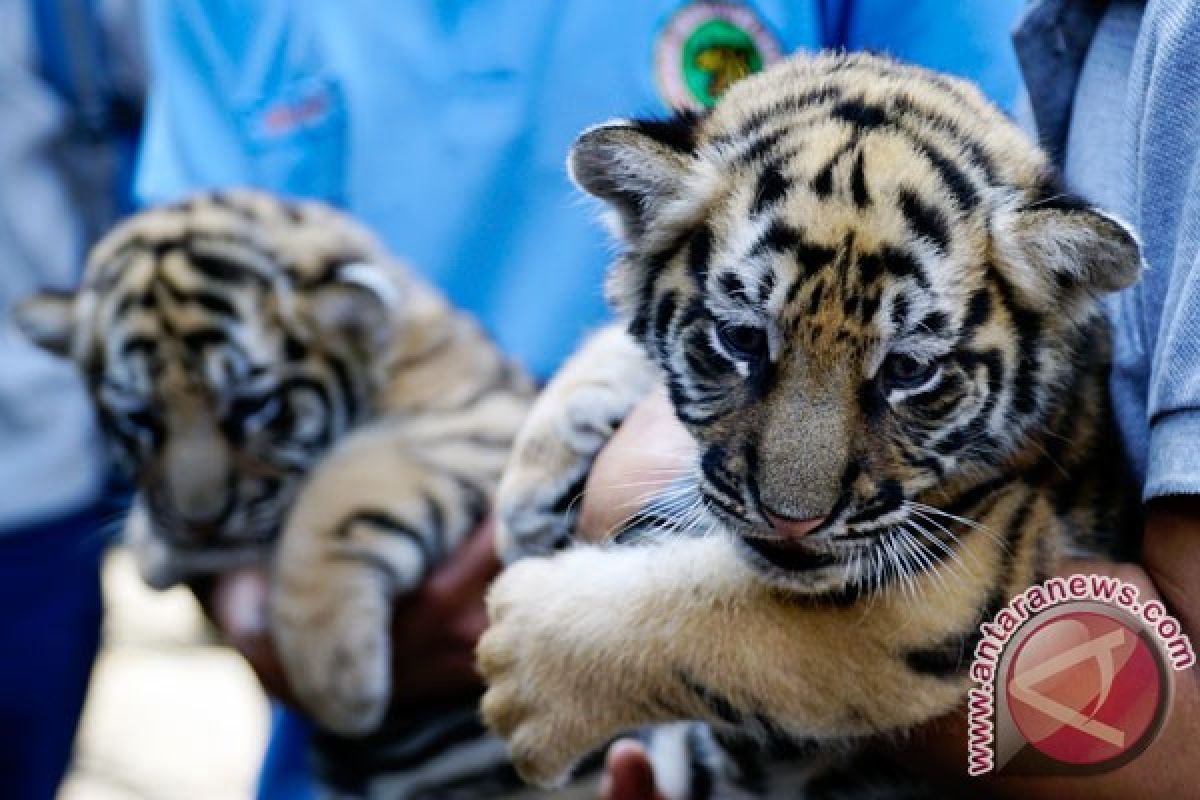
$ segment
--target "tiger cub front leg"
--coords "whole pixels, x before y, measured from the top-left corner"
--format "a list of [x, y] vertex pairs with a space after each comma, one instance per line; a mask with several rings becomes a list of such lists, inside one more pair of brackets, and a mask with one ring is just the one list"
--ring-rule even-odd
[[640, 347], [621, 327], [611, 326], [596, 334], [564, 365], [538, 397], [515, 442], [513, 452], [497, 492], [497, 549], [507, 563], [525, 555], [550, 553], [570, 541], [576, 524], [583, 488], [596, 456], [632, 409], [656, 385], [658, 374]]
[[272, 632], [293, 692], [321, 725], [343, 735], [371, 732], [381, 722], [391, 697], [391, 610], [393, 598], [416, 587], [432, 566], [458, 545], [483, 516], [504, 455], [498, 451], [490, 464], [461, 464], [435, 446], [426, 447], [400, 424], [380, 423], [353, 434], [318, 467], [291, 510], [277, 551], [271, 608]]
[[629, 548], [578, 547], [553, 557], [525, 559], [506, 570], [491, 587], [488, 604], [491, 623], [478, 648], [478, 664], [490, 688], [482, 701], [486, 722], [509, 742], [514, 764], [528, 781], [552, 785], [583, 755], [619, 733], [644, 725], [696, 718], [723, 730], [816, 739], [851, 737], [901, 729], [951, 709], [966, 690], [963, 682], [916, 674], [906, 664], [904, 653], [933, 645], [976, 624], [976, 610], [986, 602], [988, 582], [979, 580], [937, 591], [931, 576], [919, 579], [912, 596], [897, 592], [874, 598], [869, 615], [860, 607], [822, 609], [808, 606], [762, 582], [744, 565], [726, 535], [678, 537]]

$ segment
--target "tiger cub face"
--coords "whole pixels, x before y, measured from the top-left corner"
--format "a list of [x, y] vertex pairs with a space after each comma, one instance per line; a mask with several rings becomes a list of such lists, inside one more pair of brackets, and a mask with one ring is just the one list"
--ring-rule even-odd
[[573, 148], [568, 167], [579, 186], [606, 202], [625, 249], [609, 278], [609, 297], [662, 370], [675, 410], [700, 446], [695, 481], [708, 509], [722, 525], [740, 535], [747, 558], [766, 575], [793, 590], [823, 591], [868, 581], [898, 532], [921, 524], [918, 505], [997, 476], [1026, 450], [1089, 346], [1100, 294], [1130, 285], [1140, 273], [1138, 244], [1120, 222], [1058, 192], [1045, 156], [969, 84], [876, 57], [831, 55], [790, 60], [733, 86], [709, 115], [661, 122], [619, 121], [586, 131]]
[[76, 295], [38, 295], [18, 310], [18, 322], [40, 346], [75, 360], [85, 376], [103, 427], [119, 459], [131, 468], [155, 534], [183, 549], [270, 541], [307, 470], [341, 434], [370, 413], [370, 362], [386, 344], [399, 287], [368, 236], [335, 212], [312, 204], [287, 204], [266, 195], [239, 191], [197, 196], [179, 204], [143, 212], [117, 227], [92, 250], [81, 290]]

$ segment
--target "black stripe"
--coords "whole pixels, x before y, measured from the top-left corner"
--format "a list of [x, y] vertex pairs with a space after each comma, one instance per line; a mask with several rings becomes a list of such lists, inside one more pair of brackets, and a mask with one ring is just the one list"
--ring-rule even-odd
[[853, 169], [851, 179], [852, 196], [855, 204], [860, 209], [868, 207], [871, 203], [871, 198], [866, 185], [864, 159], [864, 152], [861, 148], [857, 155]]
[[586, 469], [572, 481], [554, 500], [549, 509], [552, 514], [561, 516], [570, 513], [579, 513], [575, 507], [576, 501], [580, 499], [585, 491], [589, 474]]
[[758, 288], [758, 303], [765, 304], [774, 290], [776, 283], [776, 278], [775, 274], [772, 270], [768, 269], [763, 274], [760, 280]]
[[[989, 184], [995, 184], [997, 180], [995, 164], [980, 142], [964, 133], [960, 126], [950, 118], [939, 112], [913, 103], [911, 97], [897, 96], [892, 100], [892, 108], [906, 116], [914, 116], [952, 138], [960, 146], [966, 151], [972, 163], [983, 171]], [[907, 132], [908, 127], [904, 126]]]
[[227, 339], [225, 330], [213, 328], [204, 328], [196, 330], [185, 332], [180, 335], [181, 344], [188, 350], [194, 353], [199, 353], [209, 347], [223, 346], [228, 345], [240, 354], [241, 350], [234, 341]]
[[718, 281], [718, 285], [730, 298], [734, 298], [738, 296], [747, 297], [744, 284], [738, 274], [734, 272], [725, 272], [720, 274]]
[[803, 267], [806, 275], [810, 276], [833, 261], [837, 254], [836, 249], [800, 240], [795, 243], [793, 251], [798, 264]]
[[732, 727], [740, 727], [743, 722], [743, 715], [731, 701], [720, 692], [704, 685], [694, 679], [685, 671], [681, 669], [676, 672], [679, 680], [690, 694], [700, 702], [711, 719], [718, 720]]
[[970, 211], [979, 204], [979, 195], [972, 180], [965, 174], [953, 160], [947, 157], [931, 145], [910, 132], [909, 137], [914, 146], [930, 163], [939, 174], [942, 181], [954, 197], [959, 208], [963, 211]]
[[827, 199], [832, 192], [832, 172], [841, 158], [855, 146], [856, 142], [852, 140], [841, 146], [816, 174], [813, 178], [810, 185], [814, 193], [821, 199]]
[[356, 387], [357, 372], [341, 358], [329, 353], [327, 362], [334, 378], [339, 394], [342, 400], [342, 408], [347, 424], [353, 424], [357, 422], [361, 411], [360, 395]]
[[794, 573], [809, 572], [839, 565], [842, 561], [833, 554], [822, 552], [812, 552], [771, 540], [747, 536], [741, 538], [743, 544], [770, 564], [783, 570]]
[[689, 725], [685, 735], [685, 745], [689, 771], [688, 788], [687, 797], [691, 800], [710, 800], [714, 795], [715, 781], [713, 771], [709, 765], [702, 738], [702, 728], [697, 725]]
[[[437, 546], [419, 531], [407, 523], [398, 519], [386, 510], [376, 509], [360, 509], [346, 518], [334, 529], [333, 536], [339, 540], [350, 540], [352, 529], [358, 525], [364, 525], [389, 535], [409, 539], [421, 555], [422, 560], [421, 571], [425, 571], [436, 562]], [[379, 566], [394, 579], [409, 578], [412, 576], [397, 576], [390, 564], [384, 561]]]
[[777, 101], [768, 108], [753, 112], [742, 125], [732, 141], [740, 141], [747, 139], [772, 120], [786, 119], [789, 114], [828, 102], [841, 97], [841, 89], [837, 87], [824, 87], [800, 95], [790, 96]]
[[698, 327], [692, 329], [684, 339], [684, 359], [694, 377], [706, 382], [713, 382], [720, 381], [726, 377], [731, 365], [729, 361], [712, 347], [709, 336], [706, 331]]
[[832, 109], [830, 117], [850, 123], [857, 129], [864, 130], [870, 130], [887, 125], [890, 121], [888, 115], [882, 107], [875, 105], [867, 104], [861, 98], [842, 101]]
[[188, 293], [186, 300], [191, 303], [198, 305], [211, 313], [231, 318], [238, 318], [238, 312], [235, 306], [226, 298], [206, 290], [194, 290]]
[[654, 337], [658, 345], [658, 350], [661, 357], [666, 360], [669, 354], [666, 338], [670, 324], [674, 317], [677, 310], [677, 304], [678, 292], [674, 290], [669, 290], [660, 298], [654, 314], [653, 325]]
[[741, 500], [740, 492], [735, 485], [735, 481], [725, 467], [726, 454], [723, 448], [717, 445], [713, 445], [708, 448], [701, 457], [701, 470], [710, 484], [719, 491], [740, 504]]
[[[251, 270], [226, 258], [198, 252], [189, 247], [187, 251], [188, 266], [203, 275], [206, 279], [216, 283], [235, 284], [241, 284], [256, 276]], [[169, 251], [177, 248], [179, 243], [169, 242], [163, 244], [163, 251]], [[160, 259], [165, 252], [159, 252]]]
[[949, 250], [950, 238], [946, 216], [941, 211], [926, 203], [911, 189], [903, 189], [898, 194], [900, 208], [911, 230], [918, 235], [927, 238], [943, 253]]
[[914, 256], [905, 251], [890, 247], [884, 247], [880, 254], [887, 272], [899, 279], [912, 278], [921, 289], [929, 289], [931, 284], [922, 267]]
[[782, 198], [790, 187], [790, 182], [781, 172], [778, 163], [770, 163], [763, 168], [757, 179], [754, 196], [751, 205], [750, 212], [755, 215], [775, 204]]
[[695, 150], [697, 129], [706, 114], [691, 110], [683, 110], [666, 119], [636, 119], [631, 121], [632, 128], [679, 153], [689, 153]]
[[991, 312], [991, 294], [985, 287], [975, 291], [969, 299], [967, 312], [962, 325], [962, 335], [960, 342], [977, 328], [990, 318]]
[[1013, 286], [993, 267], [988, 273], [997, 288], [1000, 299], [1011, 318], [1017, 337], [1018, 364], [1012, 380], [1013, 406], [1018, 413], [1028, 414], [1035, 410], [1039, 386], [1034, 381], [1039, 368], [1039, 348], [1042, 323], [1037, 314], [1022, 307], [1017, 300]]
[[696, 230], [689, 238], [687, 267], [693, 278], [696, 288], [701, 291], [705, 290], [707, 281], [709, 262], [711, 256], [712, 238], [712, 231], [706, 224]]
[[658, 277], [670, 262], [679, 254], [689, 241], [692, 235], [691, 230], [675, 238], [664, 248], [646, 257], [641, 264], [641, 285], [636, 294], [636, 307], [628, 329], [632, 337], [640, 341], [644, 338], [648, 328], [655, 287]]
[[799, 232], [779, 219], [774, 219], [754, 245], [750, 248], [749, 255], [753, 257], [766, 253], [778, 253], [786, 251], [794, 247], [802, 241]]
[[753, 164], [770, 153], [788, 132], [787, 128], [783, 127], [763, 135], [753, 140], [751, 144], [743, 149], [738, 158], [739, 163], [746, 164]]
[[147, 357], [152, 357], [156, 353], [159, 346], [159, 341], [151, 336], [136, 334], [129, 337], [122, 345], [120, 351], [120, 358], [124, 359], [136, 354], [141, 354]]

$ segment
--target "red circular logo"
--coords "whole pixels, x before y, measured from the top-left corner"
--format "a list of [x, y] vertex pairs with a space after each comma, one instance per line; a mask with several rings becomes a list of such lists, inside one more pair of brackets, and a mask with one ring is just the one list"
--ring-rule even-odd
[[1004, 684], [1013, 721], [1028, 744], [1048, 757], [1066, 764], [1098, 766], [1144, 748], [1156, 734], [1167, 689], [1159, 657], [1139, 631], [1114, 615], [1079, 610], [1058, 615], [1036, 627], [1020, 644], [1009, 664]]

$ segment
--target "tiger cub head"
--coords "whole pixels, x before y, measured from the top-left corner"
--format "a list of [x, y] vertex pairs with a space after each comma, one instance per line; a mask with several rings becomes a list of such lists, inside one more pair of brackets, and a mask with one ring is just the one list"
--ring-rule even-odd
[[117, 227], [92, 249], [78, 293], [38, 295], [17, 308], [18, 325], [42, 348], [73, 359], [84, 375], [102, 425], [120, 461], [132, 468], [140, 493], [133, 512], [147, 514], [154, 533], [182, 550], [267, 544], [275, 534], [301, 480], [319, 456], [347, 429], [371, 414], [372, 366], [388, 343], [403, 285], [370, 237], [337, 212], [315, 204], [286, 203], [263, 193], [237, 191], [199, 195], [180, 203], [140, 213]]
[[662, 121], [617, 121], [585, 131], [571, 150], [568, 167], [579, 187], [604, 201], [624, 250], [609, 275], [608, 296], [664, 375], [675, 410], [699, 445], [696, 486], [716, 519], [741, 537], [749, 562], [790, 589], [824, 591], [871, 579], [867, 565], [919, 521], [914, 508], [935, 486], [943, 494], [997, 476], [1027, 449], [1091, 345], [1099, 295], [1131, 285], [1141, 272], [1138, 244], [1124, 224], [1061, 192], [1046, 157], [1014, 124], [965, 82], [872, 56], [827, 55], [786, 61], [732, 86], [709, 114]]

